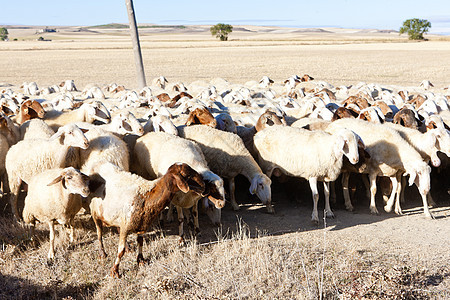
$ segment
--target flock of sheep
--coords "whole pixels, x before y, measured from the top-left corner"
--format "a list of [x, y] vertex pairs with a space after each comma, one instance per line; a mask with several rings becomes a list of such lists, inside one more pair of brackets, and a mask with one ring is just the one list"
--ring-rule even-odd
[[[200, 81], [185, 86], [182, 82], [170, 83], [161, 75], [139, 93], [114, 83], [102, 88], [92, 85], [79, 92], [72, 80], [40, 89], [35, 82], [25, 83], [19, 88], [3, 88], [0, 95], [0, 169], [2, 195], [9, 193], [11, 210], [16, 220], [29, 224], [32, 232], [36, 222], [48, 222], [50, 229], [50, 249], [47, 258], [54, 259], [54, 222], [69, 226], [71, 241], [74, 241], [72, 221], [82, 208], [92, 216], [96, 226], [101, 255], [106, 256], [102, 241], [102, 226], [114, 226], [120, 229], [118, 255], [111, 272], [113, 276], [119, 276], [119, 263], [125, 251], [127, 234], [138, 233], [138, 262], [142, 260], [142, 236], [168, 205], [167, 219], [173, 220], [173, 207], [177, 212], [180, 238], [184, 233], [184, 219], [193, 219], [195, 231], [199, 233], [198, 206], [202, 205], [213, 223], [220, 224], [221, 210], [225, 205], [225, 179], [228, 184], [228, 197], [234, 211], [240, 209], [235, 197], [235, 176], [242, 175], [248, 179], [250, 193], [257, 196], [270, 213], [274, 213], [271, 191], [271, 177], [292, 176], [308, 180], [314, 201], [312, 221], [318, 223], [318, 183], [323, 181], [326, 217], [334, 217], [329, 200], [334, 191], [334, 182], [341, 176], [346, 209], [353, 210], [349, 184], [350, 174], [362, 174], [372, 213], [378, 213], [375, 201], [378, 176], [389, 177], [392, 187], [389, 197], [385, 198], [384, 210], [402, 214], [401, 205], [406, 179], [417, 186], [423, 201], [424, 214], [432, 219], [429, 208], [434, 202], [430, 195], [431, 181], [431, 166], [444, 169], [450, 155], [450, 127], [449, 92], [431, 92], [432, 84], [425, 80], [419, 87], [403, 88], [362, 83], [352, 86], [334, 86], [306, 75], [301, 78], [295, 75], [278, 84], [265, 75], [259, 82], [251, 81], [242, 85], [230, 83], [222, 79], [215, 79], [208, 83]], [[18, 197], [22, 190], [27, 190], [23, 210], [18, 206]]]

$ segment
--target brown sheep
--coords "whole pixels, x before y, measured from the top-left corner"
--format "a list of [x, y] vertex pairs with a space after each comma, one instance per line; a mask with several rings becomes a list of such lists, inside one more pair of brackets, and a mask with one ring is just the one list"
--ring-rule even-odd
[[189, 126], [192, 125], [196, 125], [201, 124], [209, 126], [213, 128], [217, 128], [217, 122], [213, 115], [210, 112], [206, 107], [202, 107], [204, 108], [197, 108], [190, 112], [187, 121], [185, 125]]
[[142, 235], [148, 230], [154, 220], [158, 218], [163, 209], [169, 204], [175, 194], [179, 191], [186, 193], [190, 191], [200, 194], [204, 192], [205, 186], [202, 176], [186, 164], [182, 163], [172, 165], [164, 176], [153, 181], [149, 181], [137, 175], [124, 171], [112, 164], [106, 163], [93, 168], [99, 179], [104, 181], [104, 185], [97, 189], [95, 194], [101, 194], [102, 196], [93, 198], [90, 205], [91, 214], [95, 224], [100, 247], [99, 249], [101, 258], [106, 256], [102, 240], [102, 226], [119, 227], [119, 237], [118, 254], [111, 272], [111, 277], [119, 277], [119, 264], [125, 252], [126, 240], [129, 233], [137, 233], [138, 251], [137, 260], [138, 264], [144, 261], [142, 253], [143, 241]]
[[339, 107], [334, 113], [332, 118], [331, 121], [334, 121], [343, 118], [355, 118], [359, 115], [357, 113], [352, 110], [348, 109], [344, 107]]
[[21, 104], [19, 113], [16, 118], [15, 121], [20, 125], [24, 123], [26, 121], [36, 118], [40, 118], [40, 119], [44, 118], [45, 112], [44, 108], [42, 106], [38, 101], [34, 100], [27, 100]]
[[416, 129], [418, 129], [419, 125], [413, 111], [405, 107], [404, 107], [394, 115], [393, 122], [395, 124], [399, 124], [406, 127]]

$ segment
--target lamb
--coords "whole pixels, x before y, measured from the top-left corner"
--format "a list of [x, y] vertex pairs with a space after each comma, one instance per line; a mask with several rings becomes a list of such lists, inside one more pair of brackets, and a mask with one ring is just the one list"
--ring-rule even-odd
[[300, 128], [277, 126], [273, 126], [264, 129], [256, 134], [254, 138], [254, 144], [259, 156], [259, 162], [266, 175], [270, 177], [276, 168], [285, 174], [292, 176], [304, 178], [308, 180], [311, 188], [314, 204], [312, 216], [312, 222], [319, 223], [317, 206], [319, 197], [317, 186], [317, 181], [324, 181], [325, 203], [326, 217], [334, 217], [329, 204], [329, 182], [336, 180], [340, 174], [343, 163], [343, 156], [345, 155], [353, 165], [359, 161], [358, 150], [358, 140], [356, 135], [350, 130], [342, 130], [334, 134], [330, 134], [322, 131], [310, 131]]
[[[425, 217], [433, 218], [429, 211], [426, 196], [430, 189], [430, 173], [431, 169], [423, 160], [419, 153], [410, 145], [394, 130], [381, 124], [376, 124], [356, 119], [341, 119], [331, 123], [326, 130], [329, 132], [334, 132], [343, 128], [350, 129], [362, 138], [366, 146], [366, 150], [370, 155], [365, 172], [369, 174], [371, 198], [370, 207], [371, 213], [378, 214], [375, 202], [376, 186], [376, 180], [377, 176], [385, 176], [390, 177], [393, 184], [393, 190], [396, 191], [398, 184], [397, 176], [399, 172], [410, 175], [409, 185], [415, 183], [418, 188], [423, 200]], [[393, 203], [394, 192], [388, 202]]]
[[131, 233], [137, 233], [138, 250], [137, 263], [143, 262], [142, 248], [143, 244], [143, 234], [147, 231], [152, 223], [169, 203], [178, 191], [186, 193], [190, 191], [200, 194], [204, 192], [205, 185], [200, 174], [199, 174], [186, 164], [175, 164], [170, 166], [166, 174], [160, 178], [153, 181], [148, 181], [137, 175], [124, 171], [110, 163], [95, 166], [95, 171], [104, 181], [104, 192], [102, 197], [93, 197], [90, 206], [91, 214], [95, 224], [100, 247], [99, 252], [102, 257], [107, 257], [103, 246], [102, 237], [103, 225], [119, 227], [119, 237], [118, 254], [110, 273], [114, 277], [119, 277], [119, 263], [124, 254], [127, 236]]
[[20, 187], [22, 182], [28, 183], [31, 177], [36, 174], [43, 172], [45, 170], [60, 167], [65, 167], [66, 157], [70, 147], [78, 147], [82, 149], [88, 149], [89, 143], [81, 129], [71, 123], [59, 128], [57, 132], [51, 137], [46, 139], [29, 139], [23, 140], [11, 147], [6, 156], [6, 167], [11, 195], [10, 197], [11, 205], [15, 218], [19, 221], [19, 215], [17, 205], [17, 199]]
[[208, 166], [200, 147], [194, 142], [163, 132], [150, 132], [137, 140], [134, 150], [134, 155], [141, 166], [145, 168], [151, 178], [161, 177], [173, 163], [180, 162], [186, 163], [202, 176], [205, 183], [205, 192], [201, 195], [191, 192], [185, 194], [180, 192], [176, 193], [171, 204], [175, 205], [177, 209], [179, 223], [179, 235], [183, 239], [183, 213], [182, 208], [187, 209], [192, 207], [194, 219], [194, 229], [197, 234], [199, 232], [198, 213], [198, 202], [201, 197], [207, 197], [215, 205], [217, 209], [221, 209], [224, 205], [225, 193], [222, 179], [211, 171]]
[[179, 136], [197, 142], [201, 149], [212, 172], [220, 176], [229, 180], [230, 196], [232, 205], [234, 210], [239, 210], [239, 206], [236, 202], [234, 192], [235, 190], [234, 177], [241, 174], [247, 178], [251, 184], [249, 190], [251, 194], [256, 194], [262, 203], [266, 205], [268, 212], [273, 213], [274, 211], [271, 205], [271, 188], [270, 190], [271, 181], [262, 171], [245, 146], [241, 138], [235, 134], [211, 128], [204, 125], [197, 125], [195, 126], [182, 126], [178, 127]]
[[104, 122], [105, 123], [109, 123], [111, 119], [110, 113], [104, 105], [99, 101], [85, 101], [79, 108], [69, 112], [51, 111], [47, 112], [45, 120], [50, 126], [53, 130], [57, 130], [58, 127], [71, 123], [78, 122], [84, 122], [93, 123], [95, 120]]
[[25, 204], [23, 212], [23, 218], [26, 224], [32, 224], [31, 231], [33, 234], [36, 221], [48, 223], [50, 231], [50, 248], [48, 254], [48, 259], [53, 261], [55, 252], [54, 247], [54, 241], [55, 235], [54, 226], [55, 222], [69, 226], [70, 238], [70, 242], [73, 243], [74, 239], [73, 221], [74, 217], [81, 208], [82, 198], [79, 196], [86, 197], [90, 194], [88, 182], [89, 178], [78, 170], [71, 167], [66, 168], [54, 168], [35, 175], [31, 177], [28, 183], [28, 193], [25, 199]]

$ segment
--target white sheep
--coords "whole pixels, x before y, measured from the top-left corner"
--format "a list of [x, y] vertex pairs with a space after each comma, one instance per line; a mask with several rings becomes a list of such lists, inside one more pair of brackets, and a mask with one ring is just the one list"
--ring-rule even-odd
[[211, 170], [221, 177], [229, 180], [230, 196], [232, 205], [234, 210], [238, 210], [240, 206], [236, 203], [235, 196], [235, 187], [234, 178], [239, 174], [245, 176], [251, 184], [249, 190], [251, 194], [256, 194], [263, 204], [265, 204], [269, 212], [273, 212], [273, 208], [271, 205], [271, 188], [270, 190], [271, 181], [262, 171], [245, 146], [241, 138], [235, 134], [215, 129], [205, 125], [196, 125], [192, 126], [181, 126], [177, 128], [180, 136], [193, 141], [197, 142], [201, 149]]
[[205, 183], [205, 192], [201, 195], [192, 192], [186, 193], [179, 192], [175, 194], [171, 204], [175, 205], [177, 209], [179, 223], [179, 235], [183, 238], [183, 213], [182, 208], [187, 209], [192, 207], [194, 218], [194, 229], [197, 234], [199, 232], [198, 213], [198, 201], [205, 196], [214, 203], [218, 210], [224, 206], [225, 193], [222, 179], [211, 171], [199, 146], [194, 142], [163, 132], [149, 132], [137, 140], [134, 151], [137, 161], [148, 173], [152, 179], [159, 177], [166, 173], [169, 167], [173, 164], [179, 162], [188, 164], [190, 166], [202, 176]]
[[102, 195], [92, 199], [90, 206], [91, 214], [96, 226], [100, 249], [100, 256], [106, 257], [102, 240], [103, 225], [118, 227], [120, 236], [117, 257], [111, 271], [112, 277], [119, 277], [119, 265], [121, 258], [124, 254], [128, 234], [137, 233], [138, 250], [137, 263], [143, 262], [142, 248], [144, 243], [141, 235], [145, 233], [178, 191], [186, 193], [191, 190], [199, 194], [203, 193], [205, 188], [201, 175], [196, 172], [186, 164], [175, 164], [170, 167], [165, 175], [153, 181], [149, 181], [137, 175], [122, 170], [113, 164], [105, 163], [94, 167], [95, 172], [105, 184], [93, 193]]
[[43, 138], [48, 138], [52, 136], [55, 132], [53, 129], [51, 129], [49, 125], [44, 121], [40, 119], [32, 119], [27, 121], [20, 125], [20, 140], [28, 139]]
[[57, 222], [62, 225], [69, 225], [69, 232], [70, 242], [73, 243], [74, 239], [73, 221], [74, 217], [82, 207], [82, 200], [80, 196], [87, 197], [89, 193], [88, 177], [72, 167], [66, 168], [54, 168], [35, 175], [31, 177], [28, 183], [28, 193], [25, 199], [25, 203], [23, 211], [23, 220], [27, 223], [32, 225], [31, 230], [33, 234], [36, 221], [48, 223], [50, 231], [50, 248], [48, 254], [48, 259], [54, 259], [54, 241], [55, 237], [54, 224]]
[[[428, 208], [426, 195], [430, 189], [430, 173], [431, 169], [423, 160], [419, 153], [394, 130], [382, 124], [376, 124], [356, 119], [345, 118], [333, 122], [325, 129], [329, 132], [334, 132], [343, 128], [350, 129], [362, 138], [366, 147], [366, 151], [370, 154], [370, 158], [367, 163], [367, 167], [364, 172], [369, 174], [370, 188], [370, 207], [371, 213], [378, 214], [375, 202], [376, 186], [376, 180], [377, 176], [389, 176], [393, 184], [393, 191], [397, 191], [398, 185], [398, 174], [410, 175], [409, 183], [411, 186], [414, 182], [418, 188], [422, 198], [424, 206], [424, 213], [426, 217], [433, 218]], [[388, 201], [389, 203], [393, 203], [395, 193], [392, 193]], [[396, 196], [399, 197], [399, 192]]]
[[254, 138], [254, 144], [259, 156], [259, 161], [262, 168], [269, 177], [270, 177], [275, 169], [279, 169], [283, 173], [292, 176], [304, 178], [308, 180], [311, 188], [314, 204], [312, 216], [312, 221], [319, 223], [317, 207], [319, 196], [317, 188], [317, 181], [324, 181], [325, 203], [325, 208], [327, 217], [334, 217], [329, 204], [329, 182], [336, 180], [340, 173], [343, 162], [343, 156], [346, 156], [352, 164], [356, 164], [359, 160], [358, 151], [358, 139], [356, 135], [349, 130], [342, 130], [332, 135], [322, 131], [309, 131], [305, 129], [283, 126], [271, 126], [257, 133]]
[[74, 83], [74, 80], [66, 80], [62, 82], [59, 85], [61, 91], [77, 91], [77, 89]]
[[47, 139], [29, 139], [23, 140], [11, 147], [6, 156], [6, 167], [11, 195], [10, 199], [12, 210], [17, 220], [19, 220], [19, 215], [17, 207], [17, 199], [20, 187], [22, 182], [27, 183], [33, 175], [43, 172], [44, 170], [61, 167], [65, 167], [66, 157], [70, 147], [78, 147], [82, 149], [88, 148], [89, 143], [80, 128], [73, 124], [69, 124], [59, 128], [57, 132], [51, 137]]
[[152, 85], [155, 86], [156, 86], [160, 88], [165, 89], [165, 86], [167, 82], [168, 84], [168, 80], [163, 76], [160, 76], [158, 77], [154, 79], [153, 78]]
[[77, 109], [68, 112], [52, 111], [47, 112], [45, 118], [45, 122], [50, 125], [51, 128], [55, 130], [59, 127], [70, 123], [81, 122], [85, 122], [92, 123], [97, 120], [105, 123], [109, 123], [111, 119], [111, 116], [108, 110], [101, 101], [90, 100], [85, 102]]

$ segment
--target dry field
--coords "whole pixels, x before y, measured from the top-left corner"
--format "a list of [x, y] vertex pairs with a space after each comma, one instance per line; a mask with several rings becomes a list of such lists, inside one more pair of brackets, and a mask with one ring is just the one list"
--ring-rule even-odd
[[[130, 252], [125, 254], [120, 267], [121, 279], [111, 279], [108, 274], [116, 253], [118, 239], [117, 230], [107, 230], [104, 242], [108, 256], [105, 261], [98, 259], [95, 225], [87, 215], [77, 218], [76, 245], [69, 246], [67, 234], [57, 225], [56, 260], [47, 263], [48, 227], [42, 224], [37, 227], [38, 242], [30, 242], [24, 227], [14, 224], [7, 212], [0, 212], [0, 299], [93, 299], [119, 298], [160, 299], [314, 299], [318, 298], [339, 299], [371, 298], [376, 299], [450, 299], [450, 200], [446, 190], [437, 184], [431, 191], [439, 207], [431, 210], [437, 220], [425, 220], [421, 212], [421, 202], [414, 188], [407, 190], [404, 217], [382, 212], [379, 216], [370, 215], [363, 191], [357, 194], [356, 213], [345, 212], [340, 193], [333, 209], [337, 217], [317, 226], [310, 223], [312, 207], [310, 190], [304, 182], [296, 181], [297, 190], [289, 190], [286, 184], [273, 182], [273, 197], [276, 215], [266, 214], [263, 206], [247, 194], [248, 182], [237, 180], [237, 199], [242, 205], [242, 211], [235, 213], [228, 206], [223, 210], [221, 228], [214, 227], [205, 215], [200, 216], [202, 236], [189, 240], [186, 246], [178, 247], [177, 224], [165, 224], [148, 234], [143, 248], [149, 262], [143, 266], [136, 266], [136, 242], [133, 235], [129, 237]], [[241, 28], [231, 35], [231, 41], [224, 43], [211, 38], [205, 27], [197, 26], [177, 30], [142, 29], [142, 43], [147, 80], [163, 74], [170, 81], [190, 82], [221, 77], [233, 83], [244, 83], [267, 75], [276, 81], [281, 81], [293, 74], [307, 74], [335, 85], [354, 84], [361, 81], [414, 87], [427, 78], [438, 88], [450, 86], [450, 40], [432, 36], [428, 42], [408, 42], [394, 33], [365, 32], [340, 29], [319, 31], [256, 27]], [[19, 85], [24, 81], [36, 81], [40, 87], [58, 83], [65, 79], [74, 79], [79, 89], [92, 82], [101, 85], [114, 82], [136, 89], [134, 61], [128, 35], [123, 30], [59, 28], [59, 32], [44, 34], [45, 38], [53, 41], [36, 42], [35, 28], [23, 29], [9, 29], [11, 39], [16, 37], [19, 41], [0, 43], [0, 85]], [[444, 177], [440, 179], [447, 187], [449, 179]]]

